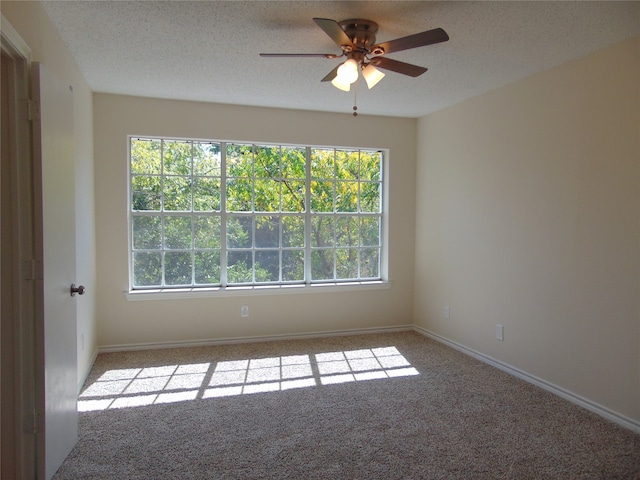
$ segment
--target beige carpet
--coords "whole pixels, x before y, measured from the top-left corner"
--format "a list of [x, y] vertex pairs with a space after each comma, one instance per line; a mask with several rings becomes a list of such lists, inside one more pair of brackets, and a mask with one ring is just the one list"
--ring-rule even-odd
[[79, 441], [54, 479], [522, 479], [640, 479], [640, 436], [547, 392], [413, 332], [396, 333], [104, 354], [99, 355], [80, 398]]

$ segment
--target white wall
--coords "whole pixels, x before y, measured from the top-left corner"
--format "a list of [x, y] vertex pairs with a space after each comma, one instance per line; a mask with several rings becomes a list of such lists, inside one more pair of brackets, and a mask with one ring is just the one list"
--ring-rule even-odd
[[[272, 335], [284, 335], [408, 325], [412, 323], [413, 303], [413, 267], [415, 200], [416, 120], [336, 114], [234, 106], [100, 94], [94, 94], [94, 105], [98, 287], [98, 341], [100, 346], [111, 346], [165, 342], [171, 343]], [[241, 141], [390, 148], [388, 177], [390, 181], [389, 278], [392, 283], [390, 289], [326, 293], [265, 295], [241, 297], [190, 298], [179, 300], [130, 301], [124, 296], [128, 288], [127, 237], [127, 138], [128, 134], [170, 136]], [[250, 317], [240, 318], [240, 305], [249, 305]]]
[[2, 13], [26, 42], [32, 51], [32, 60], [38, 62], [73, 87], [74, 116], [76, 221], [76, 283], [85, 285], [87, 292], [83, 297], [78, 297], [77, 308], [78, 362], [78, 382], [81, 383], [91, 366], [97, 347], [97, 334], [95, 318], [95, 242], [94, 197], [93, 193], [94, 183], [92, 93], [69, 52], [39, 2], [7, 1], [3, 0], [0, 5]]
[[[635, 39], [488, 93], [418, 120], [415, 323], [423, 328], [585, 398], [624, 417], [640, 422], [640, 39]], [[504, 324], [504, 341], [496, 340], [495, 324]], [[450, 319], [444, 319], [445, 304], [451, 307]]]

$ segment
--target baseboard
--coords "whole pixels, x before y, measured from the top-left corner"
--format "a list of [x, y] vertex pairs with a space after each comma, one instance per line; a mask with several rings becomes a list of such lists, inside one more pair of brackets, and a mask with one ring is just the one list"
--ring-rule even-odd
[[627, 417], [611, 410], [590, 400], [519, 369], [502, 362], [484, 354], [453, 341], [419, 326], [413, 325], [413, 330], [427, 337], [486, 363], [559, 396], [564, 399], [595, 413], [600, 416], [635, 432], [640, 434], [640, 422]]
[[269, 341], [294, 340], [326, 337], [382, 333], [388, 333], [406, 331], [413, 331], [414, 325], [399, 325], [401, 326], [381, 327], [374, 327], [370, 328], [321, 331], [297, 334], [271, 335], [262, 336], [230, 337], [218, 339], [214, 339], [172, 342], [161, 342], [111, 345], [101, 346], [98, 347], [98, 353], [119, 352], [124, 351], [187, 347], [208, 346], [241, 343], [252, 343]]

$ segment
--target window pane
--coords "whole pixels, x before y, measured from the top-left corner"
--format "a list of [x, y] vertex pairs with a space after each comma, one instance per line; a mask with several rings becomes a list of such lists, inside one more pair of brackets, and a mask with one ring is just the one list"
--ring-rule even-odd
[[193, 146], [193, 175], [210, 176], [221, 176], [221, 163], [220, 144], [217, 143], [195, 142]]
[[193, 179], [194, 209], [196, 211], [220, 211], [220, 178], [199, 178], [197, 177]]
[[312, 219], [311, 246], [313, 247], [334, 246], [334, 220], [333, 216], [314, 216]]
[[380, 193], [381, 183], [361, 183], [361, 203], [360, 207], [362, 212], [381, 212]]
[[304, 250], [284, 250], [282, 253], [282, 281], [304, 281]]
[[284, 180], [282, 183], [281, 197], [282, 203], [281, 210], [284, 212], [304, 212], [306, 208], [305, 204], [306, 190], [306, 186], [304, 181]]
[[160, 154], [161, 150], [161, 142], [158, 140], [153, 140], [131, 139], [131, 172], [135, 174], [161, 174], [161, 158]]
[[255, 177], [260, 178], [268, 178], [275, 179], [280, 177], [280, 151], [279, 147], [266, 147], [255, 147]]
[[164, 163], [163, 167], [165, 175], [191, 175], [191, 170], [192, 146], [191, 142], [185, 141], [164, 141], [163, 159]]
[[381, 173], [381, 156], [380, 152], [374, 152], [360, 151], [360, 164], [361, 180], [370, 181], [378, 181], [382, 180]]
[[280, 267], [279, 262], [280, 258], [279, 251], [255, 251], [255, 282], [279, 282], [279, 275]]
[[330, 280], [334, 279], [334, 257], [333, 250], [327, 249], [317, 250], [312, 251], [312, 261], [311, 270], [312, 280]]
[[269, 180], [263, 180], [255, 179], [254, 186], [255, 191], [254, 196], [254, 210], [260, 212], [275, 212], [280, 210], [280, 182]]
[[165, 285], [187, 285], [191, 284], [192, 272], [191, 252], [165, 252]]
[[191, 211], [191, 191], [189, 177], [164, 177], [164, 211]]
[[336, 225], [336, 245], [341, 246], [358, 246], [358, 218], [354, 216], [340, 216], [335, 219]]
[[380, 250], [377, 248], [370, 248], [360, 250], [360, 278], [379, 278], [380, 274], [379, 272], [379, 268]]
[[334, 164], [334, 149], [329, 149], [325, 150], [321, 149], [311, 149], [311, 177], [321, 179], [333, 179], [335, 175]]
[[228, 179], [226, 189], [227, 200], [226, 207], [226, 211], [233, 212], [253, 211], [253, 203], [252, 199], [253, 181], [250, 179]]
[[220, 250], [214, 250], [212, 251], [203, 251], [195, 252], [195, 283], [200, 284], [220, 284]]
[[336, 153], [336, 174], [337, 178], [345, 180], [358, 180], [359, 176], [359, 151], [342, 151], [338, 150]]
[[283, 178], [287, 178], [306, 179], [306, 148], [282, 147], [281, 169], [282, 173], [281, 174]]
[[190, 249], [192, 246], [192, 240], [191, 217], [187, 216], [168, 216], [164, 218], [165, 249]]
[[252, 145], [240, 145], [228, 144], [227, 147], [226, 158], [227, 176], [234, 177], [243, 177], [247, 178], [253, 176], [253, 160]]
[[273, 216], [256, 216], [255, 223], [255, 244], [256, 248], [276, 248], [279, 246], [280, 224], [280, 218]]
[[229, 251], [227, 255], [227, 279], [230, 284], [245, 283], [251, 283], [253, 280], [252, 276], [253, 265], [251, 252], [239, 251]]
[[380, 217], [361, 217], [360, 230], [360, 246], [380, 246]]
[[227, 244], [229, 248], [247, 248], [252, 246], [252, 229], [253, 219], [250, 217], [234, 217], [230, 216], [227, 220]]
[[328, 182], [312, 181], [310, 186], [311, 194], [311, 210], [314, 212], [334, 212], [334, 182]]
[[161, 207], [161, 177], [157, 176], [136, 175], [132, 177], [132, 210], [135, 211], [154, 210], [159, 211]]
[[357, 212], [358, 208], [358, 182], [337, 182], [336, 187], [336, 211], [343, 212]]
[[198, 216], [194, 218], [194, 244], [195, 248], [220, 248], [221, 238], [221, 228], [220, 230], [221, 221], [219, 216]]
[[304, 222], [304, 217], [300, 216], [286, 216], [282, 218], [282, 247], [305, 247]]
[[162, 244], [162, 240], [161, 217], [157, 216], [134, 216], [132, 220], [133, 246], [134, 249], [159, 249]]
[[356, 279], [358, 276], [358, 249], [336, 249], [336, 279]]
[[162, 254], [159, 252], [154, 252], [150, 253], [146, 252], [136, 252], [133, 256], [133, 280], [134, 286], [157, 286], [162, 284]]

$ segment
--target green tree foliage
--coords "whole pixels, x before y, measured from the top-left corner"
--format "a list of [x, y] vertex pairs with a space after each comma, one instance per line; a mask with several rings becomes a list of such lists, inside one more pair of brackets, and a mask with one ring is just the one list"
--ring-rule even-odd
[[[380, 153], [376, 151], [275, 146], [155, 139], [132, 139], [130, 144], [133, 269], [134, 286], [218, 285], [222, 283], [222, 231], [226, 232], [225, 243], [226, 283], [231, 284], [305, 282], [305, 256], [309, 250], [311, 281], [379, 278], [382, 161]], [[223, 205], [222, 181], [227, 195]], [[307, 187], [307, 157], [310, 177]], [[309, 233], [304, 233], [307, 218]], [[226, 166], [223, 173], [222, 152]], [[308, 237], [310, 250], [305, 249]]]

